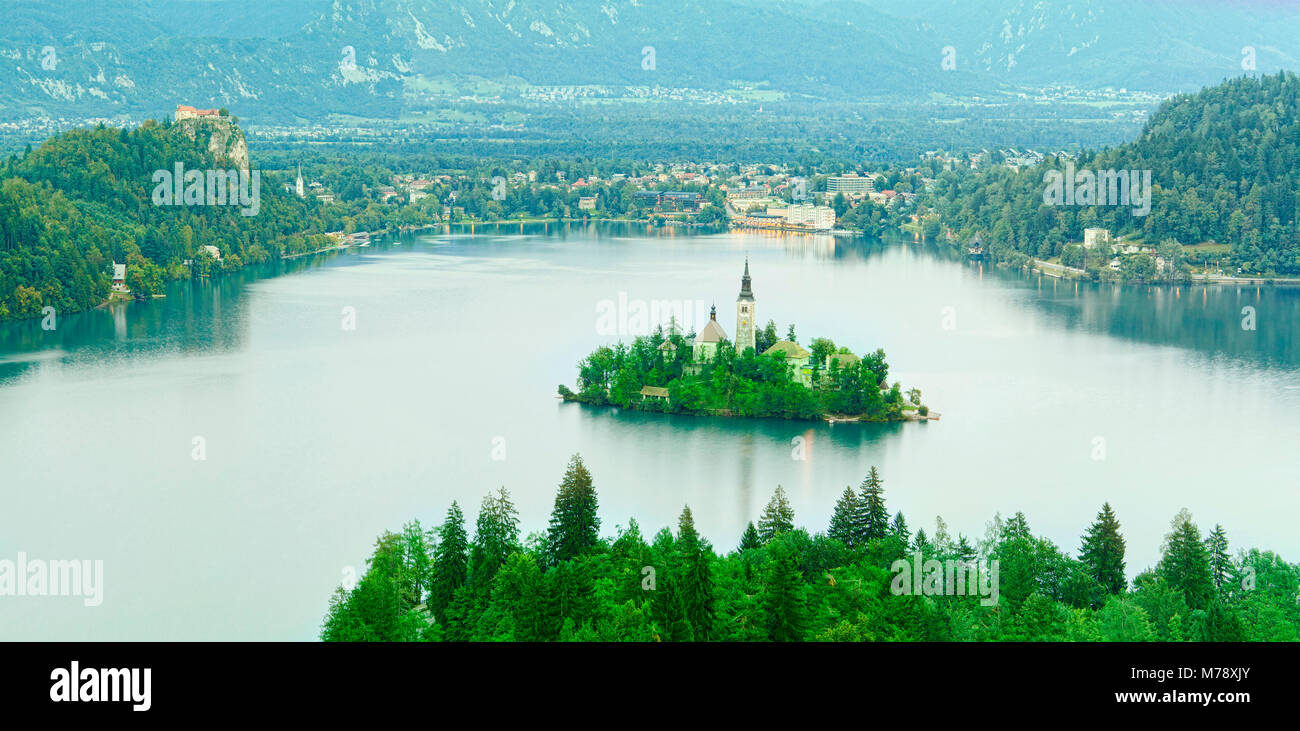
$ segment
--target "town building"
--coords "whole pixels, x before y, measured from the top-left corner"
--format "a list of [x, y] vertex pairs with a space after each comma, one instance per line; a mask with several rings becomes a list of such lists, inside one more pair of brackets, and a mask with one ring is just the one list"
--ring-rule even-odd
[[120, 264], [113, 262], [112, 267], [112, 279], [111, 290], [117, 292], [125, 292], [129, 291], [126, 284], [126, 263]]
[[874, 192], [874, 180], [870, 177], [858, 176], [855, 172], [845, 175], [828, 177], [826, 183], [826, 189], [828, 193], [865, 194]]
[[[807, 203], [803, 204], [793, 204], [784, 209], [783, 214], [787, 222], [792, 225], [803, 226], [819, 230], [829, 230], [833, 228], [836, 220], [834, 209], [828, 206], [822, 206]], [[768, 213], [774, 213], [773, 209], [769, 209]]]
[[652, 191], [636, 191], [633, 196], [634, 202], [640, 207], [649, 207], [662, 212], [698, 212], [704, 205], [703, 195], [697, 192], [679, 191]]

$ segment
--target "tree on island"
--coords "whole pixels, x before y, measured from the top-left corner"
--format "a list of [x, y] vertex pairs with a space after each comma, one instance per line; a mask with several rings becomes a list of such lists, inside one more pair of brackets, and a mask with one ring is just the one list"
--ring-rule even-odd
[[766, 351], [780, 339], [777, 328], [773, 320], [769, 320], [761, 330], [757, 330], [755, 334], [755, 351], [760, 354]]

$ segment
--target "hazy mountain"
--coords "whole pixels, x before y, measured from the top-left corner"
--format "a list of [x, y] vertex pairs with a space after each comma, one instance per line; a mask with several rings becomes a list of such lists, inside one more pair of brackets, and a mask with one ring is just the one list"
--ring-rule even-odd
[[[779, 91], [788, 99], [926, 98], [932, 93], [963, 96], [1059, 83], [1168, 91], [1193, 88], [1241, 73], [1242, 46], [1254, 46], [1260, 72], [1295, 64], [1285, 31], [1300, 19], [1300, 11], [1273, 4], [1244, 11], [1244, 4], [1058, 0], [849, 0], [803, 1], [713, 0], [685, 3], [672, 0], [206, 0], [8, 0], [0, 12], [0, 61], [11, 72], [0, 75], [0, 118], [166, 114], [178, 102], [222, 106], [262, 121], [312, 120], [336, 113], [380, 118], [487, 99], [510, 102], [530, 85], [599, 85], [730, 90], [741, 86]], [[945, 46], [954, 50], [958, 70], [946, 73], [940, 66]]]
[[1257, 71], [1270, 73], [1299, 66], [1295, 35], [1300, 9], [1294, 4], [1253, 0], [1010, 0], [972, 3], [967, 0], [859, 0], [865, 5], [922, 23], [944, 45], [956, 49], [959, 68], [990, 72], [1006, 83], [1036, 85], [1060, 83], [1091, 87], [1107, 86], [1160, 91], [1195, 89], [1243, 73], [1243, 48], [1254, 47]]

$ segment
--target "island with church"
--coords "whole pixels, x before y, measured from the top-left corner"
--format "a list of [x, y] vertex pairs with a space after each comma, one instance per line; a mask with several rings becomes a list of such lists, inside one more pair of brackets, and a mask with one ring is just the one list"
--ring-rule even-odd
[[888, 384], [888, 366], [881, 348], [862, 357], [826, 338], [813, 338], [806, 349], [797, 342], [793, 324], [782, 339], [771, 319], [763, 329], [756, 326], [756, 303], [747, 259], [736, 304], [736, 340], [732, 342], [717, 319], [717, 306], [711, 308], [709, 320], [699, 332], [683, 333], [675, 318], [649, 335], [635, 337], [634, 342], [599, 347], [578, 364], [577, 391], [560, 384], [558, 391], [563, 401], [652, 412], [806, 420], [890, 422], [939, 418], [922, 403], [920, 389], [903, 390], [900, 383]]

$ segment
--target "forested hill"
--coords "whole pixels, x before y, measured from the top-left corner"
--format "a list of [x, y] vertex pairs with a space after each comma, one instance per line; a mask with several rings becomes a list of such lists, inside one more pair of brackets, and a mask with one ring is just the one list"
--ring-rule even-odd
[[[256, 215], [244, 215], [249, 205], [156, 205], [153, 199], [157, 171], [174, 172], [178, 163], [186, 170], [238, 171], [248, 163], [247, 148], [235, 120], [225, 117], [217, 121], [149, 122], [133, 130], [100, 127], [70, 131], [0, 165], [0, 320], [39, 316], [46, 305], [64, 315], [101, 304], [110, 294], [112, 262], [127, 263], [127, 283], [136, 297], [158, 293], [165, 279], [201, 274], [216, 266], [231, 269], [293, 251], [316, 249], [327, 241], [309, 203], [285, 192], [276, 176], [261, 175]], [[223, 261], [219, 263], [200, 249], [207, 244], [219, 248]]]
[[961, 242], [980, 232], [1000, 259], [1018, 254], [1047, 258], [1059, 255], [1067, 241], [1081, 241], [1084, 228], [1098, 226], [1139, 238], [1152, 246], [1171, 238], [1186, 246], [1213, 242], [1230, 248], [1229, 258], [1246, 273], [1300, 275], [1300, 224], [1297, 220], [1300, 179], [1300, 79], [1292, 72], [1235, 79], [1194, 94], [1171, 97], [1152, 117], [1137, 140], [1119, 147], [1082, 154], [1074, 163], [1076, 170], [1151, 170], [1151, 208], [1148, 215], [1135, 215], [1133, 205], [1044, 205], [1045, 173], [1050, 169], [1065, 170], [1067, 161], [1049, 156], [1043, 164], [1016, 172], [1001, 166], [982, 173], [950, 173], [942, 176], [928, 201], [939, 212], [943, 224], [957, 230]]

